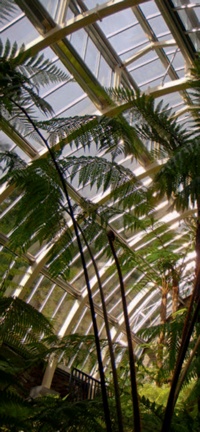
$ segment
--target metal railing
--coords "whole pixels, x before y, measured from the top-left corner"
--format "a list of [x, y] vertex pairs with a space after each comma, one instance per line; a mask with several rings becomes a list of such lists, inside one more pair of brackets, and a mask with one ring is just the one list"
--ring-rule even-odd
[[74, 401], [82, 400], [87, 399], [94, 399], [97, 395], [101, 394], [101, 386], [100, 381], [99, 381], [87, 374], [83, 372], [76, 368], [73, 368], [71, 373], [70, 380], [70, 392], [72, 396]]

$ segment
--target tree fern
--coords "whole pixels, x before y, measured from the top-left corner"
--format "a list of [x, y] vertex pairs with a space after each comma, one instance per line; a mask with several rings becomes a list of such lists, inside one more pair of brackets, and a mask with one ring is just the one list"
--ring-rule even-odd
[[65, 143], [74, 143], [77, 147], [81, 146], [90, 148], [93, 143], [99, 150], [111, 153], [113, 161], [121, 154], [129, 155], [130, 154], [137, 158], [140, 156], [147, 160], [150, 156], [145, 146], [135, 131], [134, 127], [131, 127], [123, 117], [119, 116], [115, 118], [103, 116], [85, 116], [78, 118], [77, 116], [69, 119], [57, 118], [50, 121], [39, 122], [38, 125], [41, 129], [46, 130], [49, 134], [49, 143], [54, 144], [61, 140], [60, 145], [62, 149]]
[[128, 102], [128, 109], [134, 120], [133, 124], [140, 137], [160, 144], [161, 148], [165, 149], [166, 155], [170, 150], [171, 152], [188, 142], [189, 135], [188, 131], [180, 126], [173, 117], [168, 105], [163, 106], [163, 102], [161, 101], [156, 105], [155, 99], [151, 96], [134, 92], [128, 89], [117, 88], [110, 91], [111, 96], [121, 102]]
[[165, 192], [168, 197], [174, 196], [177, 209], [181, 209], [183, 210], [189, 207], [190, 203], [194, 206], [196, 203], [197, 197], [200, 193], [199, 182], [199, 138], [196, 138], [186, 145], [179, 149], [160, 170], [155, 177], [155, 184], [158, 188], [162, 196]]
[[[34, 326], [35, 339], [40, 333], [44, 332], [47, 334], [52, 332], [52, 327], [48, 320], [35, 309], [31, 305], [24, 303], [22, 299], [17, 298], [7, 297], [2, 297], [0, 300], [1, 327], [1, 337], [6, 337], [9, 331], [14, 331], [22, 338], [24, 337], [30, 324], [30, 326]], [[26, 336], [29, 338], [31, 335]], [[30, 320], [30, 315], [31, 317], [31, 323]]]
[[135, 177], [130, 170], [125, 168], [121, 166], [116, 163], [108, 161], [106, 158], [99, 157], [85, 156], [79, 157], [69, 157], [61, 162], [61, 166], [68, 171], [71, 167], [70, 177], [72, 181], [78, 172], [79, 181], [79, 185], [85, 185], [90, 182], [91, 188], [95, 185], [98, 191], [101, 187], [104, 193], [108, 188], [117, 189], [123, 178], [125, 182], [130, 179], [136, 181]]
[[19, 396], [11, 392], [4, 392], [0, 391], [0, 427], [2, 431], [8, 430], [13, 431], [25, 430], [31, 426], [29, 420], [30, 414], [31, 416], [32, 409], [29, 403]]
[[48, 60], [44, 58], [44, 56], [39, 54], [33, 57], [30, 57], [30, 53], [25, 51], [24, 44], [19, 49], [16, 41], [12, 46], [9, 40], [7, 40], [4, 45], [0, 41], [0, 92], [1, 96], [0, 111], [2, 117], [1, 122], [5, 119], [9, 121], [15, 129], [22, 133], [29, 133], [34, 131], [32, 126], [20, 108], [20, 106], [25, 106], [27, 111], [34, 119], [35, 107], [36, 107], [46, 115], [53, 115], [53, 110], [47, 101], [39, 95], [39, 89], [43, 86], [56, 82], [62, 82], [67, 80], [68, 76], [55, 65]]

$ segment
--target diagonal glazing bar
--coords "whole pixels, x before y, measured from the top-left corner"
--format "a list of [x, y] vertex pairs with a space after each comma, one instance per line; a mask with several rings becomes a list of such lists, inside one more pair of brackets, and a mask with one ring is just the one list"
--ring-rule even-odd
[[125, 61], [123, 63], [123, 67], [127, 66], [133, 62], [149, 52], [158, 48], [165, 48], [171, 46], [175, 46], [177, 45], [175, 40], [173, 39], [170, 40], [161, 42], [157, 41], [158, 42], [153, 42], [146, 46], [146, 47], [139, 51], [134, 55]]
[[[29, 45], [29, 49], [31, 47], [32, 55], [36, 54], [40, 51], [64, 38], [68, 35], [86, 26], [102, 19], [108, 16], [121, 11], [130, 7], [136, 6], [139, 4], [147, 2], [149, 0], [112, 0], [101, 4], [103, 5], [98, 5], [94, 8], [75, 17], [68, 21], [66, 25], [60, 26], [56, 26], [45, 34], [45, 35], [38, 38], [34, 43]], [[26, 0], [17, 0], [16, 2], [25, 12], [29, 17], [31, 10], [28, 6]], [[35, 1], [36, 4], [40, 2]]]

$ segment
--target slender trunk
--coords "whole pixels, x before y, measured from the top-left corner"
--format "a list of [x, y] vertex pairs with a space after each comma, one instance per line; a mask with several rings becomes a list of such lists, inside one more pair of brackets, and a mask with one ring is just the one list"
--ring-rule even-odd
[[139, 401], [137, 389], [136, 374], [134, 355], [133, 348], [131, 332], [127, 308], [125, 290], [122, 274], [118, 259], [115, 251], [114, 244], [115, 236], [113, 232], [109, 231], [107, 235], [112, 252], [115, 262], [117, 268], [120, 285], [122, 302], [126, 331], [128, 345], [129, 359], [130, 371], [131, 385], [132, 397], [133, 407], [134, 425], [134, 429], [133, 427], [134, 432], [141, 432], [141, 423], [139, 405]]
[[[168, 289], [168, 285], [165, 279], [166, 278], [163, 278], [162, 285], [162, 295], [161, 299], [160, 316], [160, 324], [164, 326], [166, 322], [167, 312], [167, 299]], [[160, 334], [158, 340], [158, 346], [157, 363], [158, 369], [161, 370], [163, 366], [163, 351], [165, 339], [165, 334], [164, 327], [160, 332]], [[157, 385], [159, 386], [161, 385], [160, 380], [159, 378], [157, 381]]]
[[90, 247], [83, 231], [81, 227], [78, 225], [82, 236], [86, 245], [92, 261], [97, 279], [100, 292], [101, 299], [104, 319], [106, 332], [108, 341], [109, 351], [111, 362], [112, 371], [113, 377], [113, 382], [115, 393], [115, 397], [116, 407], [118, 422], [118, 428], [119, 432], [123, 432], [123, 422], [121, 406], [120, 397], [120, 392], [118, 382], [117, 371], [116, 367], [112, 341], [110, 333], [109, 323], [108, 318], [105, 301], [103, 289], [101, 282], [97, 265]]
[[[196, 252], [196, 273], [197, 275], [199, 271], [200, 273], [200, 196], [198, 196], [197, 199], [197, 218], [196, 237], [196, 242], [195, 246]], [[200, 370], [197, 362], [197, 367], [196, 371], [197, 375], [197, 379], [200, 383]], [[195, 293], [195, 300], [197, 301], [200, 296], [200, 288], [199, 290], [197, 289]], [[197, 332], [199, 336], [200, 317], [200, 314], [198, 317], [197, 323], [198, 321]], [[198, 410], [200, 416], [200, 395], [197, 400]], [[200, 349], [198, 346], [197, 353], [198, 358], [200, 355]]]
[[175, 269], [173, 269], [172, 272], [172, 315], [176, 313], [178, 309], [178, 305], [179, 301], [178, 302], [179, 292], [179, 284], [178, 277], [177, 273]]
[[[172, 319], [174, 319], [175, 313], [176, 313], [178, 309], [179, 299], [179, 281], [178, 274], [175, 268], [172, 266], [171, 274], [172, 280]], [[175, 365], [177, 355], [176, 350], [176, 345], [177, 333], [172, 330], [170, 333], [171, 344], [172, 348], [172, 354], [173, 364]], [[169, 371], [169, 383], [171, 384], [173, 377], [174, 369], [174, 365]]]
[[[196, 253], [196, 270], [195, 268], [196, 278], [194, 288], [191, 299], [183, 329], [181, 345], [179, 351], [170, 391], [166, 408], [163, 424], [161, 432], [167, 432], [169, 431], [174, 409], [176, 401], [178, 397], [178, 388], [180, 391], [180, 387], [178, 382], [181, 372], [182, 367], [189, 344], [192, 333], [194, 329], [195, 324], [199, 321], [200, 297], [200, 195], [197, 199], [197, 216], [196, 239], [195, 249]], [[198, 408], [200, 412], [200, 401], [198, 401]]]
[[176, 403], [177, 399], [183, 384], [188, 372], [190, 366], [195, 356], [199, 349], [200, 345], [200, 336], [199, 336], [196, 342], [195, 347], [194, 347], [190, 356], [180, 375], [180, 376], [174, 397], [174, 403]]
[[194, 293], [200, 291], [200, 272], [198, 272], [195, 283], [193, 297], [192, 295], [192, 300], [190, 306], [190, 311], [186, 318], [184, 325], [184, 327], [181, 344], [176, 364], [175, 370], [173, 376], [171, 387], [168, 399], [164, 418], [161, 432], [169, 432], [172, 418], [175, 404], [176, 403], [175, 394], [177, 398], [176, 390], [181, 372], [182, 367], [185, 357], [189, 344], [192, 333], [195, 325], [198, 319], [200, 306], [200, 297], [199, 295], [197, 301], [198, 302], [194, 303]]
[[94, 333], [98, 361], [100, 377], [101, 381], [102, 397], [104, 409], [105, 420], [106, 424], [107, 432], [112, 432], [112, 428], [111, 423], [106, 386], [104, 371], [101, 353], [101, 350], [95, 311], [92, 296], [87, 268], [80, 238], [78, 228], [69, 196], [64, 176], [60, 167], [51, 148], [48, 143], [48, 141], [44, 138], [42, 134], [24, 108], [19, 105], [14, 101], [12, 100], [13, 103], [20, 108], [31, 124], [36, 132], [40, 137], [44, 143], [49, 153], [59, 177], [67, 202], [75, 233], [77, 241], [82, 263], [85, 278], [89, 301]]
[[[197, 218], [196, 235], [195, 249], [196, 253], [196, 275], [197, 275], [200, 269], [200, 195], [197, 199]], [[198, 290], [196, 293], [196, 296], [200, 295], [200, 293]]]

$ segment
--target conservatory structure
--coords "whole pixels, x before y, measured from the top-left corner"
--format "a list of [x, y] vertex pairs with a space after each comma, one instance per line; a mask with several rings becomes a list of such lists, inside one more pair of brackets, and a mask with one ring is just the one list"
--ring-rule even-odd
[[[5, 168], [5, 161], [1, 158], [2, 178], [0, 196], [1, 285], [5, 288], [5, 295], [21, 299], [41, 312], [53, 323], [54, 332], [61, 338], [68, 335], [93, 336], [90, 300], [87, 293], [89, 284], [100, 340], [107, 340], [104, 311], [99, 283], [101, 283], [112, 343], [116, 346], [116, 363], [120, 363], [127, 348], [127, 335], [120, 284], [125, 289], [128, 317], [135, 355], [139, 358], [149, 337], [143, 331], [171, 318], [173, 313], [187, 306], [191, 294], [195, 271], [195, 247], [196, 199], [190, 196], [188, 205], [176, 205], [176, 194], [153, 191], [151, 196], [147, 195], [154, 185], [154, 179], [171, 156], [154, 137], [164, 125], [158, 122], [156, 128], [148, 128], [148, 119], [138, 104], [132, 104], [132, 99], [144, 96], [154, 103], [154, 113], [158, 112], [171, 119], [180, 138], [182, 129], [188, 133], [194, 133], [196, 111], [191, 111], [195, 102], [190, 87], [192, 72], [200, 47], [200, 4], [199, 0], [68, 0], [14, 0], [4, 12], [5, 1], [1, 1], [1, 58], [14, 60], [23, 45], [16, 68], [26, 77], [23, 82], [24, 92], [29, 87], [21, 114], [17, 114], [21, 99], [21, 92], [15, 103], [16, 113], [8, 103], [1, 106], [1, 151], [13, 155], [23, 167], [32, 167], [36, 162], [40, 168], [49, 157], [49, 152], [61, 162], [66, 194], [58, 198], [58, 206], [51, 212], [48, 206], [56, 200], [57, 189], [44, 175], [45, 189], [41, 194], [41, 211], [37, 199], [41, 185], [37, 182], [38, 171], [29, 171], [35, 179], [28, 199], [16, 176], [10, 182], [6, 174], [16, 172], [17, 168]], [[37, 81], [37, 72], [32, 71], [37, 64], [28, 64], [28, 59], [40, 54], [59, 70], [60, 79]], [[79, 363], [79, 369], [99, 381], [97, 361], [89, 362], [89, 351]], [[6, 100], [7, 94], [2, 87], [9, 89], [10, 81], [3, 82], [9, 72], [1, 71], [1, 92]], [[35, 99], [31, 99], [31, 91], [52, 109], [41, 110]], [[102, 352], [105, 371], [111, 367], [106, 345]], [[64, 365], [70, 369], [76, 365], [76, 352], [67, 363], [63, 356]], [[31, 221], [36, 219], [28, 204], [32, 195], [33, 207], [38, 208], [35, 226]], [[163, 142], [168, 140], [167, 129], [160, 132]], [[51, 372], [47, 370], [45, 385], [52, 380]], [[161, 305], [165, 294], [165, 317], [162, 316]], [[54, 212], [59, 210], [61, 215], [56, 219]], [[81, 248], [77, 246], [77, 229]], [[116, 135], [121, 124], [121, 137]], [[173, 282], [179, 287], [173, 292]], [[35, 72], [33, 86], [29, 86]], [[14, 43], [18, 47], [11, 53]], [[46, 223], [42, 219], [45, 211]], [[24, 207], [23, 216], [20, 201]], [[18, 84], [13, 82], [14, 90]], [[143, 127], [141, 116], [145, 121]], [[130, 138], [128, 124], [131, 128]]]

